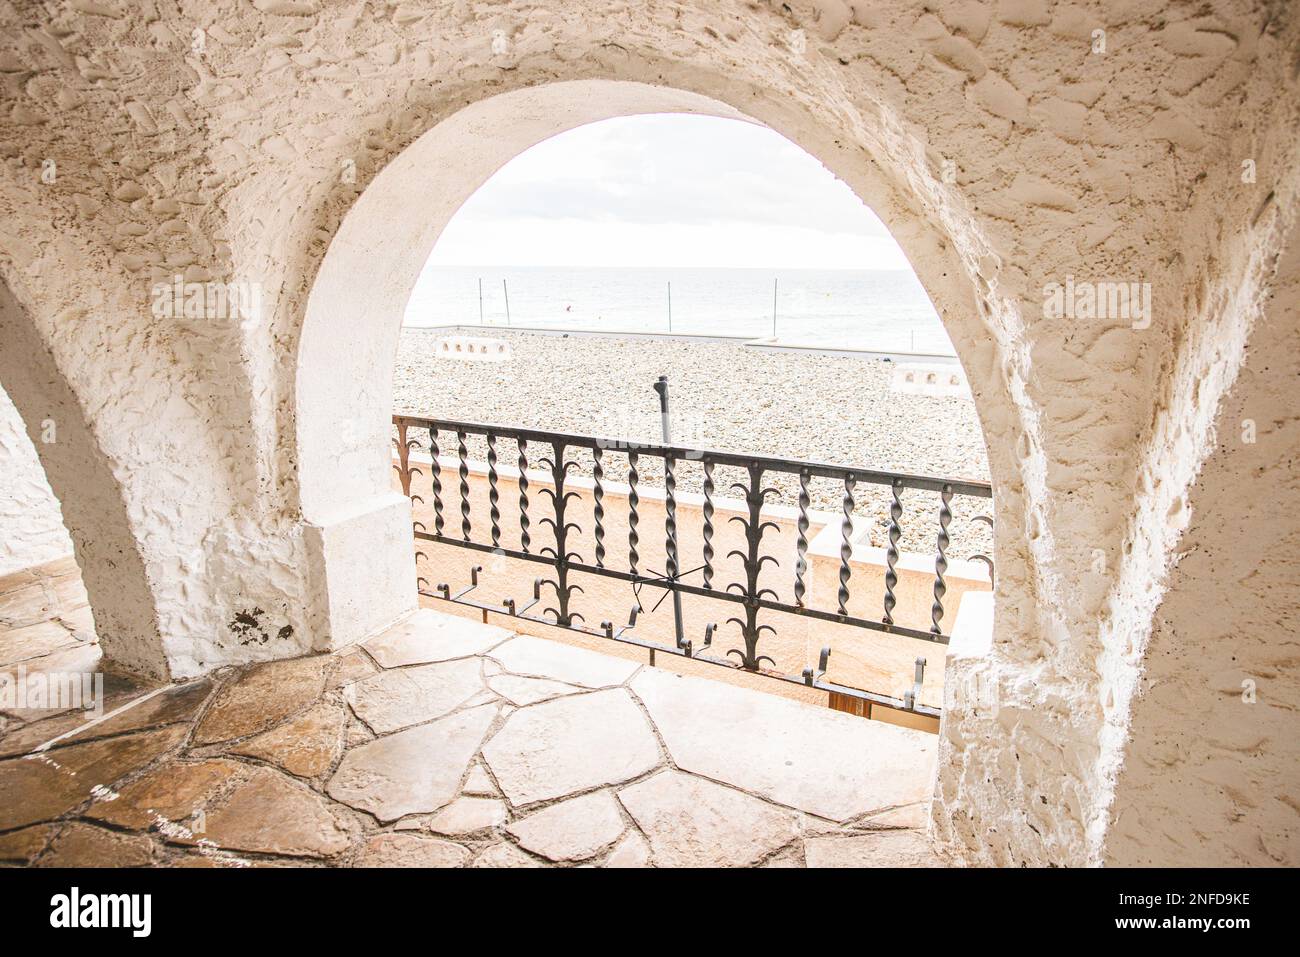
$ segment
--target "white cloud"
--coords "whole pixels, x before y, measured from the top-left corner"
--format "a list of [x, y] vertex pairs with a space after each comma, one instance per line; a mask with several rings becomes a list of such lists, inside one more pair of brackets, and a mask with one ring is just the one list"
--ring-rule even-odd
[[532, 147], [503, 167], [464, 204], [442, 233], [429, 265], [657, 266], [896, 269], [910, 268], [901, 250], [874, 213], [818, 161], [769, 128], [741, 121], [681, 114], [616, 118], [571, 130]]

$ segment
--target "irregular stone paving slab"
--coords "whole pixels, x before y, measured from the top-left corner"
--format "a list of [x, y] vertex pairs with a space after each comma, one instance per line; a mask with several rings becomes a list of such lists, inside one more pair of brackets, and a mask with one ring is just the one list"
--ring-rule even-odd
[[589, 688], [602, 688], [620, 685], [641, 667], [638, 663], [603, 655], [586, 649], [578, 648], [530, 636], [519, 636], [493, 650], [489, 655], [508, 671], [521, 676], [541, 677]]
[[347, 719], [346, 709], [340, 705], [323, 702], [304, 714], [231, 748], [231, 753], [246, 755], [268, 761], [299, 777], [315, 778], [329, 770], [341, 751], [343, 730]]
[[371, 813], [384, 822], [393, 821], [410, 814], [429, 813], [448, 803], [455, 795], [469, 762], [477, 751], [496, 714], [494, 706], [484, 706], [390, 735], [355, 748], [348, 752], [326, 788], [330, 796], [357, 809]]
[[601, 791], [552, 805], [510, 825], [507, 830], [516, 837], [521, 847], [555, 861], [578, 861], [588, 859], [617, 840], [626, 827], [617, 802], [609, 792]]
[[499, 826], [505, 822], [507, 815], [505, 803], [500, 800], [491, 798], [461, 797], [439, 811], [429, 822], [429, 829], [439, 833], [453, 835], [467, 834]]
[[487, 690], [485, 690], [475, 695], [465, 703], [464, 707], [472, 707], [494, 702], [498, 700], [497, 696]]
[[346, 850], [350, 842], [350, 832], [345, 821], [324, 797], [302, 784], [273, 769], [262, 767], [245, 768], [242, 781], [205, 814], [205, 830], [194, 835], [195, 840], [206, 839], [224, 850], [260, 852], [293, 856], [328, 857]]
[[876, 809], [918, 802], [928, 797], [934, 768], [936, 735], [864, 719], [701, 678], [684, 677], [656, 669], [644, 669], [630, 686], [644, 703], [677, 766], [819, 816], [841, 821]]
[[345, 687], [359, 680], [375, 674], [381, 669], [359, 648], [354, 648], [338, 656], [339, 662], [327, 683], [327, 691]]
[[[211, 682], [204, 680], [176, 686], [139, 702], [116, 716], [92, 725], [97, 717], [78, 709], [39, 721], [31, 722], [0, 740], [0, 758], [31, 753], [35, 748], [73, 731], [78, 732], [54, 744], [55, 749], [127, 732], [166, 725], [190, 719], [196, 713], [211, 690]], [[142, 698], [150, 689], [140, 685], [124, 693], [106, 694], [102, 713], [107, 714]]]
[[374, 836], [364, 845], [355, 862], [355, 866], [364, 867], [451, 868], [463, 867], [472, 856], [469, 850], [452, 842], [424, 835], [408, 833], [389, 833]]
[[470, 771], [462, 792], [468, 795], [487, 796], [496, 796], [499, 792], [485, 769], [476, 764]]
[[538, 868], [548, 866], [507, 842], [502, 842], [491, 847], [482, 853], [476, 858], [471, 866], [475, 868]]
[[77, 640], [83, 642], [98, 642], [92, 610], [88, 605], [81, 608], [61, 613], [58, 617], [57, 621], [74, 634]]
[[188, 730], [184, 725], [171, 727], [64, 748], [38, 758], [13, 758], [0, 762], [0, 831], [50, 819], [63, 814], [91, 798], [93, 788], [99, 785], [107, 787], [126, 775], [139, 769], [181, 743]]
[[690, 775], [666, 770], [647, 780], [623, 789], [617, 796], [649, 839], [656, 867], [734, 867], [750, 865], [793, 839], [797, 832], [795, 815], [754, 797]]
[[306, 707], [322, 695], [324, 689], [325, 671], [331, 659], [327, 656], [319, 656], [270, 662], [251, 666], [221, 690], [196, 731], [194, 744], [206, 744], [245, 736], [265, 730]]
[[374, 740], [376, 736], [364, 723], [351, 716], [348, 721], [345, 736], [345, 748], [349, 749]]
[[29, 864], [41, 853], [56, 830], [56, 826], [43, 824], [25, 828], [0, 835], [0, 863], [15, 864]]
[[168, 762], [121, 788], [116, 799], [97, 801], [84, 812], [86, 817], [121, 827], [142, 830], [166, 821], [188, 827], [197, 812], [207, 810], [214, 802], [217, 795], [228, 789], [231, 783], [241, 778], [247, 767], [237, 762], [221, 759], [211, 759], [194, 763]]
[[796, 850], [786, 850], [764, 861], [759, 867], [766, 869], [802, 869], [804, 865]]
[[16, 589], [30, 584], [38, 580], [41, 576], [40, 566], [33, 568], [23, 569], [0, 576], [0, 595], [4, 595]]
[[383, 668], [392, 668], [478, 656], [511, 637], [512, 631], [429, 609], [419, 609], [408, 619], [365, 643], [364, 647]]
[[513, 805], [518, 806], [627, 781], [657, 766], [662, 761], [656, 741], [645, 717], [624, 689], [611, 690], [557, 699], [514, 712], [484, 749], [484, 756], [502, 790]]
[[78, 644], [78, 640], [69, 629], [54, 621], [41, 621], [34, 624], [0, 632], [0, 666], [7, 666], [43, 656], [55, 651]]
[[503, 674], [490, 679], [488, 683], [490, 689], [518, 706], [525, 706], [558, 697], [585, 691], [586, 689], [546, 679], [529, 678]]
[[640, 834], [633, 832], [626, 835], [618, 844], [605, 860], [604, 866], [608, 868], [643, 868], [651, 866], [650, 858], [651, 854], [649, 846]]
[[928, 817], [928, 807], [924, 802], [890, 810], [870, 817], [858, 823], [856, 827], [865, 828], [924, 828]]
[[882, 830], [874, 833], [857, 836], [829, 836], [806, 839], [805, 844], [806, 865], [810, 868], [869, 867], [893, 868], [902, 867], [940, 867], [945, 865], [933, 852], [923, 832], [912, 830]]
[[0, 594], [0, 623], [14, 627], [26, 627], [47, 620], [53, 616], [57, 607], [55, 596], [46, 588], [44, 582], [36, 581]]
[[38, 863], [40, 867], [147, 867], [153, 863], [153, 842], [144, 836], [120, 834], [82, 823], [73, 823], [62, 831]]
[[440, 717], [461, 706], [484, 688], [476, 658], [385, 671], [351, 685], [344, 693], [354, 712], [377, 734], [384, 734]]

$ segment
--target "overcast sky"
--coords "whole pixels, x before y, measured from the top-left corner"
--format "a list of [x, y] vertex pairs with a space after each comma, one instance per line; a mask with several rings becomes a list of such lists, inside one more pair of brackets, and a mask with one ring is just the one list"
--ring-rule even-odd
[[430, 265], [654, 266], [909, 269], [906, 259], [879, 219], [847, 187], [811, 156], [769, 128], [735, 120], [680, 114], [661, 114], [610, 119], [566, 132], [534, 146], [508, 163], [465, 203], [446, 228], [430, 258]]

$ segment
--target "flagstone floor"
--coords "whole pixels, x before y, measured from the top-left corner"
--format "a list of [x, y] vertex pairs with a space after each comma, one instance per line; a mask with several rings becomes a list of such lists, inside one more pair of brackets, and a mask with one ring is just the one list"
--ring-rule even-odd
[[[620, 659], [426, 609], [365, 645], [340, 653], [227, 669], [201, 680], [159, 687], [109, 678], [103, 719], [14, 708], [0, 713], [0, 864], [47, 866], [607, 866], [936, 866], [923, 831], [935, 755], [935, 736]], [[0, 582], [0, 671], [63, 672], [95, 669], [99, 652], [83, 623], [58, 603], [57, 585], [38, 579]], [[76, 590], [64, 583], [64, 599], [78, 601]], [[38, 580], [48, 586], [13, 595]]]

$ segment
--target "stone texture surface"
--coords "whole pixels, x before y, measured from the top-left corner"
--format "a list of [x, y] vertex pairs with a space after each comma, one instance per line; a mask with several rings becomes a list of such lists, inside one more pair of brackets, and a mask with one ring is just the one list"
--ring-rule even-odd
[[479, 868], [532, 868], [545, 867], [545, 864], [511, 844], [504, 842], [494, 845], [481, 853], [474, 859], [472, 867]]
[[196, 730], [194, 740], [198, 744], [217, 742], [240, 737], [267, 729], [314, 702], [324, 690], [325, 673], [329, 660], [325, 655], [259, 664], [239, 675], [237, 679], [223, 687]]
[[42, 824], [0, 834], [0, 863], [20, 865], [31, 863], [44, 849], [56, 830], [55, 826]]
[[[655, 770], [665, 759], [645, 709], [626, 688], [595, 690], [565, 685], [566, 694], [517, 708], [501, 703], [474, 707], [477, 693], [448, 716], [377, 737], [351, 715], [338, 674], [358, 661], [356, 650], [328, 658], [307, 684], [313, 692], [319, 675], [329, 674], [334, 691], [261, 732], [185, 751], [185, 738], [212, 693], [208, 681], [189, 682], [137, 700], [140, 688], [119, 689], [111, 699], [140, 702], [105, 724], [115, 736], [58, 745], [40, 760], [0, 759], [0, 846], [0, 864], [221, 867], [325, 865], [475, 867], [732, 865], [803, 866], [805, 843], [814, 861], [918, 862], [929, 850], [917, 826], [925, 802], [894, 808], [840, 826], [682, 771]], [[825, 739], [856, 754], [876, 741], [872, 723], [852, 718], [853, 741], [839, 741], [841, 715], [806, 706], [795, 716], [759, 703], [743, 728], [757, 739], [780, 740], [780, 724], [825, 724]], [[672, 684], [666, 693], [636, 679], [660, 712], [663, 698], [681, 713], [712, 714], [727, 700], [724, 687], [707, 681]], [[223, 677], [239, 692], [225, 699], [222, 731], [272, 721], [277, 708], [251, 705], [247, 688], [266, 679], [257, 665]], [[39, 730], [39, 737], [81, 724], [78, 715], [64, 715], [27, 725], [11, 720], [13, 736]], [[853, 844], [857, 837], [910, 834], [885, 844]], [[446, 665], [487, 665], [489, 658], [434, 664], [444, 674]], [[853, 790], [857, 779], [840, 776], [828, 786]], [[429, 665], [410, 665], [383, 674], [422, 672]], [[739, 745], [723, 721], [723, 746]], [[917, 762], [932, 760], [930, 748], [916, 747]], [[500, 774], [515, 812], [492, 778]], [[337, 765], [322, 795], [317, 784]], [[527, 679], [528, 684], [550, 686], [554, 679]], [[530, 654], [561, 647], [546, 641]], [[831, 838], [842, 843], [823, 846], [808, 842]], [[301, 681], [285, 683], [298, 698]], [[379, 817], [380, 831], [360, 816]]]
[[443, 661], [480, 655], [511, 637], [511, 632], [503, 628], [468, 621], [464, 618], [428, 609], [419, 609], [412, 617], [365, 643], [365, 648], [384, 669]]
[[385, 671], [352, 684], [345, 692], [348, 701], [355, 713], [377, 734], [383, 734], [439, 717], [466, 703], [483, 689], [478, 660], [467, 659]]
[[828, 836], [811, 838], [805, 841], [806, 866], [810, 868], [917, 867], [943, 867], [943, 862], [935, 855], [923, 833], [912, 830], [890, 830], [862, 836]]
[[611, 690], [554, 700], [514, 712], [484, 750], [484, 755], [505, 795], [513, 805], [520, 806], [628, 780], [654, 768], [661, 760], [657, 743], [643, 714], [624, 689]]
[[860, 822], [860, 826], [875, 828], [899, 828], [924, 829], [927, 819], [928, 805], [922, 801], [918, 803], [896, 808], [877, 814], [873, 814]]
[[57, 749], [39, 758], [12, 758], [0, 762], [0, 831], [54, 818], [89, 800], [92, 788], [111, 785], [119, 779], [140, 768], [177, 746], [188, 732], [188, 727], [177, 726]]
[[96, 801], [86, 812], [87, 817], [121, 827], [142, 830], [155, 825], [160, 819], [186, 825], [193, 820], [196, 813], [207, 809], [218, 795], [243, 774], [244, 765], [220, 758], [190, 763], [168, 762], [121, 788], [116, 798]]
[[338, 655], [338, 662], [327, 682], [327, 691], [345, 687], [356, 681], [370, 676], [378, 672], [379, 668], [364, 651], [358, 648], [352, 648]]
[[343, 729], [346, 723], [346, 712], [344, 706], [328, 703], [321, 703], [302, 715], [232, 747], [229, 752], [262, 759], [275, 764], [292, 774], [305, 778], [318, 777], [330, 769], [342, 750]]
[[644, 838], [638, 833], [633, 832], [626, 835], [615, 847], [606, 858], [604, 866], [611, 868], [643, 868], [651, 866], [651, 854], [649, 846]]
[[666, 770], [646, 780], [623, 789], [617, 795], [649, 840], [656, 867], [734, 867], [755, 864], [766, 855], [790, 842], [797, 834], [795, 814], [774, 807], [754, 797], [693, 776]]
[[[874, 810], [923, 800], [930, 794], [935, 736], [839, 713], [824, 714], [797, 703], [762, 693], [646, 668], [634, 680], [631, 687], [643, 701], [677, 766], [823, 817], [841, 821]], [[705, 698], [712, 700], [707, 721], [701, 720], [698, 703]]]
[[600, 791], [549, 806], [509, 825], [507, 829], [518, 841], [521, 847], [555, 861], [579, 861], [588, 859], [618, 839], [626, 827], [617, 802], [608, 791]]
[[[58, 738], [57, 746], [86, 742], [110, 736], [189, 720], [195, 715], [211, 691], [211, 684], [207, 679], [183, 684], [144, 699], [144, 690], [133, 688], [122, 694], [111, 695], [103, 706], [105, 716], [137, 699], [135, 704], [113, 717], [101, 720], [77, 711], [30, 723], [0, 739], [0, 757], [27, 754], [39, 746]], [[78, 729], [77, 733], [65, 738], [60, 737]]]
[[121, 834], [84, 824], [73, 823], [63, 829], [40, 859], [39, 865], [43, 867], [150, 867], [154, 861], [153, 842], [142, 836]]
[[326, 857], [344, 852], [349, 846], [350, 835], [347, 823], [324, 797], [277, 771], [261, 767], [249, 767], [243, 773], [241, 782], [206, 813], [205, 828], [194, 837], [214, 842], [220, 849], [311, 857]]
[[516, 706], [524, 706], [557, 697], [580, 692], [586, 689], [563, 683], [546, 679], [529, 678], [506, 674], [490, 678], [488, 682], [490, 689], [508, 700]]
[[487, 771], [481, 766], [477, 765], [470, 769], [463, 790], [466, 795], [491, 796], [498, 794], [496, 787]]
[[438, 833], [453, 835], [462, 835], [493, 828], [505, 823], [507, 816], [506, 804], [498, 799], [475, 797], [461, 797], [437, 812], [429, 821], [429, 829]]
[[517, 675], [552, 679], [559, 682], [591, 688], [603, 688], [623, 684], [637, 669], [639, 664], [530, 636], [518, 636], [493, 650], [490, 656], [507, 671]]
[[355, 861], [357, 867], [453, 868], [465, 866], [472, 854], [468, 849], [452, 842], [420, 834], [405, 833], [377, 835], [366, 842]]
[[383, 821], [392, 821], [409, 814], [432, 812], [448, 803], [454, 796], [471, 758], [478, 749], [496, 713], [492, 706], [485, 706], [377, 739], [348, 751], [326, 790], [335, 799], [376, 816]]

